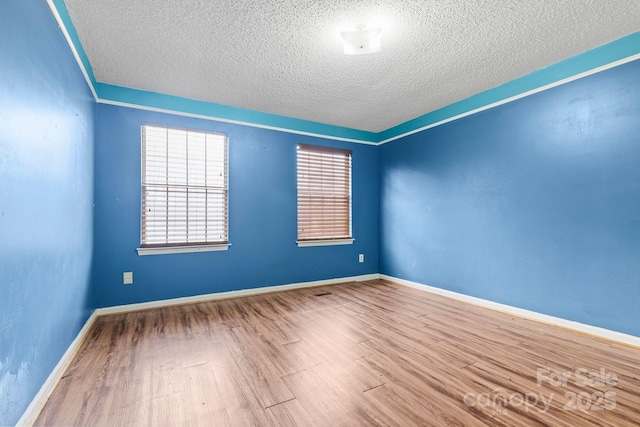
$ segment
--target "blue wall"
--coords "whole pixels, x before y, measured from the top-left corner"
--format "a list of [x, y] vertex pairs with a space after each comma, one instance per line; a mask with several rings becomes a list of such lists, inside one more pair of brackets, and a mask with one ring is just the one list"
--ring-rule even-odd
[[[367, 274], [378, 272], [378, 164], [376, 146], [341, 142], [252, 127], [100, 104], [98, 110], [96, 129], [96, 185], [95, 250], [96, 262], [94, 274], [98, 303], [101, 307], [218, 292]], [[140, 243], [140, 127], [147, 123], [224, 132], [229, 136], [229, 160], [230, 245], [229, 251], [162, 255], [138, 256], [136, 250]], [[353, 245], [299, 248], [296, 244], [296, 146], [299, 142], [353, 149], [353, 233], [355, 240]], [[122, 285], [122, 273], [126, 271], [134, 271], [134, 285]], [[358, 263], [358, 253], [365, 253], [365, 263]]]
[[[357, 275], [380, 272], [503, 303], [640, 336], [640, 166], [640, 60], [377, 147], [304, 136], [270, 130], [107, 105], [96, 106], [75, 61], [44, 0], [12, 0], [0, 7], [0, 291], [0, 426], [17, 421], [95, 307]], [[227, 132], [230, 140], [230, 250], [223, 252], [138, 256], [140, 224], [140, 125], [148, 123]], [[353, 245], [300, 248], [296, 245], [295, 155], [298, 142], [353, 149]], [[122, 285], [123, 271], [134, 271], [134, 286]], [[357, 254], [365, 253], [366, 263], [357, 263]]]
[[380, 146], [380, 221], [381, 273], [568, 319], [640, 336], [640, 60]]
[[88, 317], [93, 306], [90, 287], [93, 217], [93, 140], [95, 105], [86, 83], [46, 3], [40, 0], [3, 2], [0, 13], [0, 350], [0, 426], [16, 423]]

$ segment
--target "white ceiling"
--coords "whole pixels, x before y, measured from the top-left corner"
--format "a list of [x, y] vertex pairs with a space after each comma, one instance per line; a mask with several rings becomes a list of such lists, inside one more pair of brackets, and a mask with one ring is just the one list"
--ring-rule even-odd
[[[162, 93], [373, 132], [381, 131], [562, 60], [640, 30], [640, 1], [634, 0], [219, 0], [64, 0], [98, 82]], [[343, 55], [339, 31], [377, 22], [383, 25], [381, 52], [367, 55]]]

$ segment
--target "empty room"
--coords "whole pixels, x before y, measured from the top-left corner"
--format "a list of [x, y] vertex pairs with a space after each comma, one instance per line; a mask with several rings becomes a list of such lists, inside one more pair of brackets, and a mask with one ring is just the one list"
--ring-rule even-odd
[[5, 0], [0, 11], [0, 426], [640, 426], [640, 6], [637, 1], [412, 0], [298, 1]]

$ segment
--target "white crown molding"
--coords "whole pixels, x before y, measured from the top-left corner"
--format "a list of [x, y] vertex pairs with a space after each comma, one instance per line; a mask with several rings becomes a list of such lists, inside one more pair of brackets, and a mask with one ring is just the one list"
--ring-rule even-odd
[[[635, 60], [640, 59], [640, 53], [618, 60], [525, 92], [445, 119], [437, 122], [414, 129], [378, 142], [369, 141], [358, 139], [334, 136], [292, 129], [237, 120], [161, 108], [151, 107], [145, 105], [122, 102], [99, 98], [95, 89], [94, 84], [88, 73], [61, 17], [53, 0], [47, 0], [48, 5], [57, 22], [90, 89], [96, 102], [99, 103], [118, 106], [182, 116], [234, 124], [301, 135], [354, 143], [377, 146], [463, 118], [480, 112], [524, 98], [579, 79], [619, 66]], [[378, 133], [380, 135], [386, 132], [386, 130]]]
[[83, 75], [96, 102], [99, 100], [93, 84], [91, 80], [75, 46], [59, 13], [53, 1], [54, 0], [47, 0], [48, 5], [58, 24], [59, 28], [62, 32]]
[[401, 134], [381, 141], [376, 145], [382, 145], [392, 141], [442, 125], [465, 117], [509, 103], [565, 84], [574, 81], [599, 73], [606, 70], [620, 66], [638, 59], [640, 59], [640, 54], [636, 54], [569, 77], [522, 93], [460, 114]]
[[219, 122], [247, 126], [262, 129], [289, 133], [298, 135], [360, 144], [377, 146], [380, 143], [363, 140], [343, 137], [334, 136], [279, 127], [278, 126], [266, 125], [249, 122], [223, 118], [193, 113], [184, 112], [175, 110], [153, 107], [142, 105], [97, 98], [97, 103], [155, 112], [200, 119]]

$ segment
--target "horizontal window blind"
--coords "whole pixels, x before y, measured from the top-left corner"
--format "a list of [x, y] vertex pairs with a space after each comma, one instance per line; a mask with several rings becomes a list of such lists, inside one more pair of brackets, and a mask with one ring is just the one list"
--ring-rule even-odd
[[142, 195], [141, 218], [141, 243], [143, 247], [190, 245], [228, 243], [228, 145], [227, 136], [223, 134], [146, 125], [142, 127]]
[[299, 144], [297, 152], [298, 234], [298, 241], [326, 240], [351, 238], [351, 151], [339, 149]]

